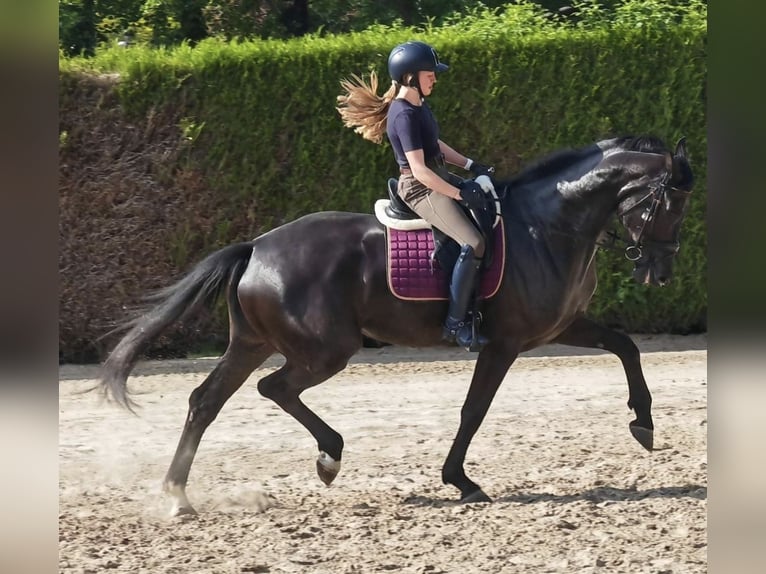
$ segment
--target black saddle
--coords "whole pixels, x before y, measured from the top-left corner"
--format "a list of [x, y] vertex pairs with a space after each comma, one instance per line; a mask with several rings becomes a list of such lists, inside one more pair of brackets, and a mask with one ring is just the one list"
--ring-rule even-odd
[[398, 178], [388, 178], [387, 187], [390, 203], [385, 209], [386, 214], [393, 219], [410, 220], [420, 218], [402, 199], [397, 193], [398, 183]]

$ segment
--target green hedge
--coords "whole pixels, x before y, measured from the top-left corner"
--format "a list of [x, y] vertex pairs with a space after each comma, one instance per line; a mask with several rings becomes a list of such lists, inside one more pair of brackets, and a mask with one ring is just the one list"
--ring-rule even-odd
[[[62, 100], [75, 109], [83, 82], [108, 72], [120, 75], [115, 87], [120, 113], [128, 125], [144, 125], [155, 115], [174, 118], [179, 150], [157, 178], [170, 187], [176, 174], [194, 172], [211, 196], [208, 215], [220, 223], [201, 231], [187, 225], [170, 236], [174, 266], [179, 273], [214, 248], [258, 234], [308, 212], [330, 209], [370, 212], [395, 167], [390, 149], [367, 142], [342, 125], [335, 108], [341, 77], [377, 70], [383, 89], [387, 86], [386, 57], [392, 45], [415, 36], [433, 44], [451, 69], [441, 77], [430, 100], [446, 142], [472, 157], [497, 166], [499, 178], [510, 175], [538, 157], [562, 147], [577, 147], [612, 135], [652, 133], [673, 144], [679, 136], [686, 135], [697, 183], [683, 232], [674, 282], [662, 289], [641, 287], [630, 280], [630, 265], [619, 253], [599, 252], [599, 288], [590, 309], [595, 319], [633, 332], [687, 332], [705, 327], [706, 306], [706, 138], [705, 119], [706, 41], [705, 6], [701, 3], [680, 8], [648, 0], [628, 2], [622, 14], [584, 18], [576, 25], [564, 25], [546, 18], [534, 7], [523, 3], [498, 13], [477, 13], [447, 28], [424, 31], [381, 29], [343, 36], [229, 44], [212, 41], [173, 50], [111, 49], [90, 60], [60, 60]], [[77, 193], [77, 185], [69, 185], [66, 193]]]

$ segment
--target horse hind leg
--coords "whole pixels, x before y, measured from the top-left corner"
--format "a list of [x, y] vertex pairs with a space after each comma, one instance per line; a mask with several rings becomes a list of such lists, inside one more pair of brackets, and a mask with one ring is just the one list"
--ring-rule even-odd
[[273, 353], [273, 349], [265, 345], [249, 345], [239, 340], [234, 340], [222, 357], [219, 363], [199, 387], [192, 392], [189, 399], [189, 408], [185, 423], [176, 451], [164, 481], [163, 490], [174, 499], [170, 515], [197, 514], [186, 496], [186, 487], [191, 466], [203, 434], [209, 425], [214, 421], [224, 404], [242, 385], [251, 373]]
[[326, 485], [330, 485], [339, 472], [344, 444], [342, 436], [327, 424], [301, 401], [299, 397], [303, 391], [328, 379], [346, 366], [348, 356], [334, 361], [328, 361], [319, 369], [315, 364], [310, 370], [288, 359], [283, 367], [258, 381], [258, 390], [265, 397], [270, 399], [304, 426], [316, 440], [319, 450], [316, 466], [319, 478]]
[[640, 361], [640, 353], [634, 342], [626, 335], [600, 325], [581, 316], [573, 322], [568, 328], [557, 337], [553, 342], [572, 346], [603, 349], [614, 354], [621, 360], [627, 379], [629, 391], [628, 407], [634, 411], [636, 418], [628, 424], [632, 436], [648, 451], [653, 451], [653, 439], [654, 427], [651, 414], [652, 399], [644, 377]]

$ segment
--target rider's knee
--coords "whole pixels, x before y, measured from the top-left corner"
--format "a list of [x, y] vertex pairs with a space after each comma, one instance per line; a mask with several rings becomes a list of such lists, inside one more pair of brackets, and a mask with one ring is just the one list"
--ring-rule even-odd
[[473, 249], [475, 257], [482, 258], [484, 254], [486, 245], [485, 246], [485, 241], [483, 237], [479, 236], [478, 238], [471, 243], [469, 243]]

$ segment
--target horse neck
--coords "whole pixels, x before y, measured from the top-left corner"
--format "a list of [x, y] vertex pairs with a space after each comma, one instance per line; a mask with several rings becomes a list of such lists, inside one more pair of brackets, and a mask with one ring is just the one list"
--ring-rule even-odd
[[557, 189], [560, 199], [559, 208], [553, 216], [551, 224], [557, 227], [562, 227], [578, 237], [594, 241], [605, 229], [616, 210], [621, 185], [613, 170], [596, 169], [589, 172], [574, 182], [563, 182], [557, 185]]
[[[634, 189], [651, 177], [657, 177], [667, 166], [667, 154], [655, 149], [636, 151], [625, 137], [602, 141], [579, 150], [569, 150], [556, 154], [506, 183], [508, 193], [504, 209], [507, 216], [544, 231], [548, 231], [557, 248], [565, 248], [567, 240], [575, 249], [588, 242], [594, 243], [604, 231], [622, 199], [619, 193]], [[574, 237], [585, 241], [571, 241]], [[624, 147], [626, 140], [630, 147]]]
[[576, 161], [555, 172], [525, 183], [514, 189], [514, 181], [509, 182], [509, 202], [505, 209], [524, 222], [551, 232], [552, 239], [572, 243], [573, 237], [594, 241], [603, 230], [614, 212], [619, 188], [611, 180], [609, 170], [597, 169], [604, 157], [603, 151], [594, 147], [592, 152], [582, 156]]

